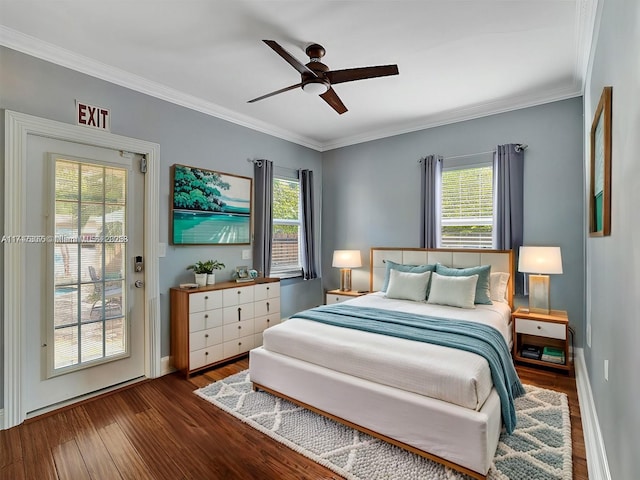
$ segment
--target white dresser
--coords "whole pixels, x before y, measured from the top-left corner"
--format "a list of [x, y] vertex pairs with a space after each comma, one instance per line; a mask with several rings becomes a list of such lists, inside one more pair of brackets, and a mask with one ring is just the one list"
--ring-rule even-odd
[[172, 288], [170, 292], [171, 312], [171, 354], [174, 367], [187, 375], [241, 355], [262, 344], [262, 331], [280, 322], [280, 288], [279, 279], [262, 279], [259, 283], [239, 284], [235, 282], [227, 282], [195, 289]]

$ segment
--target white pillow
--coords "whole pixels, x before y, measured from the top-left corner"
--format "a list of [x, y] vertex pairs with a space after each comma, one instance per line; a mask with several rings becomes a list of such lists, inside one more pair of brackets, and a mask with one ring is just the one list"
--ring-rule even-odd
[[440, 275], [434, 272], [432, 276], [430, 291], [427, 303], [445, 305], [456, 307], [472, 309], [475, 308], [474, 302], [477, 282], [479, 276], [476, 274], [469, 276], [446, 276]]
[[507, 291], [508, 281], [511, 274], [504, 272], [495, 272], [490, 274], [490, 296], [492, 301], [496, 301], [504, 303], [508, 303], [507, 295]]
[[416, 273], [404, 272], [393, 269], [390, 272], [389, 283], [386, 292], [386, 298], [401, 299], [424, 302], [426, 299], [426, 294], [430, 276], [432, 272]]

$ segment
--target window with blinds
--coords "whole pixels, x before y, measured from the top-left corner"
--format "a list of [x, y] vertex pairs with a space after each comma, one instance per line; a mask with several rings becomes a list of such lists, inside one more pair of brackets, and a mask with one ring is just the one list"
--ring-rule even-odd
[[273, 219], [272, 242], [271, 276], [276, 276], [282, 278], [301, 276], [300, 245], [300, 183], [298, 179], [273, 177]]
[[441, 246], [447, 248], [492, 248], [493, 210], [493, 169], [491, 163], [455, 168], [444, 168], [442, 172], [441, 189]]

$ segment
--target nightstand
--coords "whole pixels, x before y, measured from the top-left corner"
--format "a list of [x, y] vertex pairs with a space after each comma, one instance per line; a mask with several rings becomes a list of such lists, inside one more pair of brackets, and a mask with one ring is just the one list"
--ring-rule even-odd
[[351, 290], [349, 291], [344, 291], [338, 289], [332, 290], [326, 292], [325, 304], [329, 305], [330, 304], [340, 303], [350, 299], [364, 295], [369, 292], [359, 292]]
[[[567, 311], [551, 310], [549, 314], [530, 313], [528, 308], [521, 307], [512, 313], [513, 333], [513, 357], [517, 362], [569, 371], [570, 370], [569, 353], [568, 319]], [[543, 352], [545, 346], [563, 352], [565, 362], [559, 363], [549, 361], [544, 358], [535, 358], [535, 352], [532, 358], [527, 357], [526, 350], [530, 350]]]

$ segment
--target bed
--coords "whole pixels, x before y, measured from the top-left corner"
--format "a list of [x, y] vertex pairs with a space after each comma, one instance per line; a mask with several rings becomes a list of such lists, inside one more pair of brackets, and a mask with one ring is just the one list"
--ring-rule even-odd
[[[397, 248], [371, 248], [370, 256], [370, 294], [333, 306], [336, 312], [300, 312], [283, 323], [265, 331], [263, 346], [250, 351], [250, 377], [255, 389], [263, 389], [399, 446], [444, 464], [475, 478], [485, 478], [496, 450], [503, 424], [505, 403], [502, 383], [491, 380], [494, 365], [473, 351], [458, 350], [444, 344], [425, 343], [403, 335], [383, 335], [375, 331], [363, 331], [360, 326], [367, 323], [371, 312], [400, 318], [401, 324], [412, 319], [414, 314], [434, 316], [434, 322], [446, 317], [453, 324], [459, 320], [492, 332], [494, 344], [504, 343], [508, 353], [512, 341], [510, 324], [513, 293], [513, 251]], [[464, 269], [490, 265], [492, 300], [489, 304], [474, 304], [472, 309], [393, 297], [401, 284], [399, 278], [411, 278], [412, 282], [422, 276], [441, 282], [443, 275], [423, 274], [419, 268], [438, 264], [446, 274], [448, 266], [456, 271], [449, 271], [455, 278]], [[340, 314], [353, 324], [349, 329], [306, 316]], [[429, 283], [429, 296], [437, 297], [446, 283]]]

